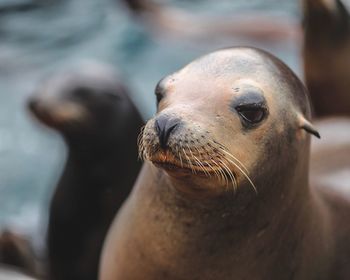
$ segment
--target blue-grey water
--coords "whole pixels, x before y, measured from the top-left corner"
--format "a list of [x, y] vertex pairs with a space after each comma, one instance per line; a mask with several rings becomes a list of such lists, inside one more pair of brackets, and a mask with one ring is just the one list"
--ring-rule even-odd
[[[35, 0], [0, 0], [0, 227], [10, 226], [36, 237], [40, 241], [43, 237], [43, 226], [45, 222], [49, 197], [62, 168], [66, 154], [64, 143], [57, 134], [40, 126], [30, 117], [25, 108], [26, 99], [41, 79], [50, 73], [79, 63], [85, 60], [92, 60], [109, 63], [117, 68], [132, 92], [132, 97], [145, 118], [149, 118], [155, 111], [153, 92], [154, 86], [161, 77], [172, 72], [196, 57], [213, 49], [227, 45], [253, 44], [268, 49], [280, 57], [297, 72], [300, 73], [299, 46], [293, 43], [281, 46], [274, 44], [236, 40], [232, 38], [219, 42], [201, 43], [152, 36], [147, 26], [135, 20], [117, 0], [72, 0], [40, 1], [47, 5], [32, 6]], [[261, 11], [269, 15], [288, 15], [298, 20], [299, 16], [297, 1], [266, 0], [236, 1], [229, 0], [213, 1], [198, 0], [194, 1], [177, 0], [164, 2], [195, 13], [232, 15], [245, 13], [251, 11]], [[15, 5], [28, 8], [17, 9]]]

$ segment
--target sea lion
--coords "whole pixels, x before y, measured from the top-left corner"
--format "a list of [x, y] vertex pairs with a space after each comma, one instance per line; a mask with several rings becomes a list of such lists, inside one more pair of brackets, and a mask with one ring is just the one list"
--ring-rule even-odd
[[237, 12], [228, 16], [218, 15], [202, 15], [187, 11], [186, 10], [152, 0], [121, 0], [137, 19], [141, 19], [142, 23], [151, 28], [151, 30], [173, 39], [177, 37], [182, 39], [185, 38], [189, 40], [199, 40], [212, 43], [214, 41], [220, 42], [220, 40], [234, 37], [241, 38], [257, 39], [262, 42], [276, 43], [281, 44], [288, 40], [295, 42], [300, 40], [300, 29], [298, 21], [291, 17], [285, 15], [282, 17], [277, 15], [269, 16], [263, 13], [256, 12], [246, 13]]
[[64, 170], [56, 187], [51, 201], [49, 217], [47, 242], [50, 279], [68, 280], [73, 279], [96, 280], [101, 248], [108, 228], [115, 214], [131, 189], [141, 166], [137, 159], [137, 136], [143, 121], [129, 97], [128, 92], [118, 79], [113, 71], [105, 66], [93, 64], [79, 70], [67, 71], [50, 78], [37, 89], [35, 95], [29, 99], [29, 108], [39, 121], [51, 128], [61, 133], [68, 147], [68, 157]]
[[340, 0], [303, 0], [303, 17], [304, 32], [303, 55], [305, 78], [306, 85], [310, 93], [316, 116], [339, 115], [350, 115], [350, 95], [349, 91], [350, 85], [350, 17], [346, 7]]
[[[310, 133], [319, 137], [317, 130], [310, 122], [310, 108], [306, 89], [293, 72], [277, 58], [261, 50], [248, 48], [231, 48], [217, 51], [201, 57], [160, 82], [155, 90], [158, 102], [158, 111], [154, 118], [148, 121], [140, 137], [140, 154], [146, 161], [131, 194], [114, 221], [104, 245], [100, 271], [100, 280], [201, 279], [349, 279], [349, 265], [343, 261], [344, 254], [350, 252], [349, 204], [339, 199], [337, 211], [322, 191], [308, 186], [309, 167]], [[344, 272], [347, 278], [340, 277]]]

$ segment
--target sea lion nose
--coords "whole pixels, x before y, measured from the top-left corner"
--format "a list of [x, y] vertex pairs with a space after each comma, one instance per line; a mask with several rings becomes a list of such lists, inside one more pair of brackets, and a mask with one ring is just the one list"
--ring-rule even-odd
[[174, 130], [180, 123], [180, 120], [176, 118], [172, 118], [166, 115], [161, 115], [155, 119], [155, 127], [159, 140], [159, 141], [161, 148], [165, 149], [167, 147], [167, 143], [170, 135]]

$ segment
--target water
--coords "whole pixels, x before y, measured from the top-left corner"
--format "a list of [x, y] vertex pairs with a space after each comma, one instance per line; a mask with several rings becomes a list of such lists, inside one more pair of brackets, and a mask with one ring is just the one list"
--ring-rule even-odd
[[[43, 226], [47, 213], [47, 206], [51, 192], [60, 173], [66, 156], [65, 145], [57, 134], [40, 126], [31, 119], [25, 108], [25, 101], [40, 80], [49, 73], [78, 63], [85, 60], [94, 60], [108, 63], [118, 68], [121, 75], [133, 93], [132, 97], [146, 120], [155, 111], [153, 91], [155, 85], [160, 78], [176, 70], [194, 58], [216, 48], [230, 45], [251, 44], [266, 48], [279, 56], [300, 74], [299, 46], [292, 44], [282, 46], [230, 39], [224, 41], [207, 44], [167, 38], [151, 37], [147, 27], [132, 18], [118, 1], [106, 0], [64, 0], [58, 1], [0, 0], [0, 224], [0, 228], [9, 225], [37, 237], [38, 243], [43, 237]], [[290, 15], [298, 19], [299, 13], [296, 1], [259, 0], [249, 1], [236, 1], [222, 0], [218, 6], [217, 1], [202, 0], [192, 1], [165, 1], [194, 13], [210, 14], [214, 13], [228, 15], [235, 12], [262, 11], [268, 14]], [[21, 9], [13, 8], [9, 9], [9, 5], [20, 7], [30, 7]], [[44, 5], [32, 6], [40, 2], [48, 2]]]

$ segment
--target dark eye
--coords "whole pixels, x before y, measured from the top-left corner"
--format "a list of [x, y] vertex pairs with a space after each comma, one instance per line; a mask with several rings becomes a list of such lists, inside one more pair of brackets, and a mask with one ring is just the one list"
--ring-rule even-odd
[[158, 105], [163, 97], [163, 95], [161, 95], [161, 94], [156, 92], [156, 99]]
[[249, 123], [247, 124], [256, 124], [262, 121], [264, 118], [266, 114], [266, 108], [262, 106], [259, 104], [248, 104], [250, 105], [245, 105], [237, 106], [236, 109], [239, 114], [243, 120], [244, 121]]
[[157, 101], [157, 106], [162, 99], [164, 97], [164, 93], [163, 89], [159, 86], [157, 86], [155, 90], [156, 99]]
[[74, 89], [74, 96], [78, 98], [85, 99], [90, 97], [91, 94], [92, 96], [92, 90], [90, 88], [84, 87], [76, 87], [78, 88]]

